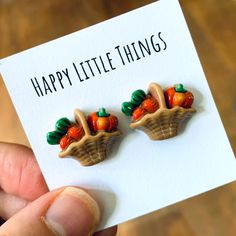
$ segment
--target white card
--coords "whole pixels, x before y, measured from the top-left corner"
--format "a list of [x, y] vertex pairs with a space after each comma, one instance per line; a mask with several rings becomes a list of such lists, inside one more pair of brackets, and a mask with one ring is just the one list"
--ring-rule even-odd
[[[178, 0], [160, 1], [91, 27], [9, 57], [0, 61], [0, 69], [19, 116], [50, 189], [66, 185], [77, 185], [91, 190], [98, 200], [103, 210], [103, 218], [99, 229], [108, 227], [161, 208], [235, 180], [236, 174], [235, 158], [230, 146], [215, 105], [185, 22]], [[196, 97], [193, 105], [197, 112], [187, 123], [184, 129], [176, 137], [161, 141], [151, 141], [146, 134], [129, 128], [129, 120], [121, 113], [120, 109], [122, 102], [129, 100], [132, 92], [137, 89], [146, 90], [151, 82], [156, 82], [164, 88], [177, 83], [183, 83]], [[90, 167], [83, 167], [75, 160], [70, 158], [58, 159], [59, 147], [48, 145], [46, 141], [46, 133], [54, 129], [54, 125], [57, 119], [64, 117], [74, 119], [73, 112], [75, 108], [79, 108], [86, 114], [96, 111], [100, 107], [106, 107], [108, 111], [117, 115], [119, 119], [119, 127], [124, 135], [113, 145], [111, 154], [105, 161]], [[132, 53], [127, 58], [124, 48]]]

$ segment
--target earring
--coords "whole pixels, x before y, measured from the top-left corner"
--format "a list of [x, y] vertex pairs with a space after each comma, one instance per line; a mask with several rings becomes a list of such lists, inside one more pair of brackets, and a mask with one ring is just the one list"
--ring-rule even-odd
[[74, 112], [76, 122], [72, 122], [66, 118], [62, 118], [57, 121], [55, 125], [55, 131], [49, 132], [47, 134], [47, 142], [52, 145], [59, 144], [62, 149], [58, 156], [62, 158], [70, 156], [77, 160], [84, 166], [90, 166], [98, 163], [102, 161], [107, 157], [107, 153], [112, 143], [115, 138], [121, 135], [121, 131], [118, 130], [118, 120], [116, 116], [107, 113], [104, 108], [100, 108], [98, 112], [95, 112], [90, 115], [86, 119], [83, 113], [77, 108]]
[[147, 95], [143, 90], [137, 90], [132, 93], [131, 100], [130, 102], [124, 102], [121, 109], [124, 114], [131, 117], [131, 121], [130, 126], [133, 129], [139, 129], [143, 131], [148, 135], [150, 139], [155, 140], [161, 140], [170, 138], [176, 136], [178, 132], [178, 128], [180, 124], [193, 115], [197, 111], [193, 108], [191, 108], [194, 98], [193, 94], [185, 89], [182, 84], [178, 84], [163, 91], [159, 85], [155, 83], [150, 83]]

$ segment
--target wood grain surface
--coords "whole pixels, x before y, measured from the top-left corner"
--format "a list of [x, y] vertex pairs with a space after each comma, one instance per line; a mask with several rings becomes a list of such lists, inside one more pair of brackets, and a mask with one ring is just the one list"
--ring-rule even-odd
[[[152, 2], [148, 0], [132, 0], [128, 1], [106, 0], [50, 0], [33, 1], [27, 0], [0, 0], [0, 58], [4, 57], [40, 44], [75, 31]], [[234, 151], [236, 151], [236, 45], [236, 0], [180, 0], [185, 15], [211, 89], [227, 133]], [[225, 186], [158, 211], [120, 225], [118, 233], [119, 236], [150, 236], [154, 235], [161, 236], [236, 236], [236, 183], [232, 183]], [[19, 143], [29, 145], [29, 144], [2, 80], [0, 78], [0, 140]]]

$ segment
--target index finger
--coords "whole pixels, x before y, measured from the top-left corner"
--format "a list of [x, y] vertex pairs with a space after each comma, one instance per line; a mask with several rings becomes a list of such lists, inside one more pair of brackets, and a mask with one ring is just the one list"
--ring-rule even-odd
[[48, 191], [48, 188], [34, 155], [31, 149], [22, 145], [5, 143], [0, 143], [0, 187], [6, 192], [18, 196], [27, 200], [31, 201], [37, 198]]

